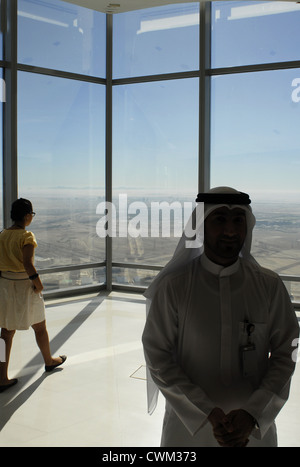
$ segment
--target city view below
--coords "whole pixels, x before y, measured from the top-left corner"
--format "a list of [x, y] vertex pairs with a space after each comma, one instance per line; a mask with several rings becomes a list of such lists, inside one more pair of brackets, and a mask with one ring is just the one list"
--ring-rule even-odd
[[[36, 215], [29, 229], [35, 233], [38, 244], [35, 255], [35, 263], [43, 278], [46, 291], [105, 283], [105, 266], [88, 268], [86, 265], [105, 262], [105, 238], [99, 238], [96, 231], [97, 222], [104, 216], [97, 213], [97, 207], [104, 199], [100, 197], [77, 196], [71, 197], [65, 195], [39, 198], [31, 197]], [[252, 208], [256, 217], [256, 224], [253, 235], [252, 254], [262, 266], [273, 270], [282, 276], [299, 276], [300, 264], [300, 204], [272, 203], [252, 203]], [[171, 258], [179, 240], [178, 231], [182, 232], [185, 220], [183, 215], [176, 218], [177, 224], [174, 237], [174, 216], [170, 209], [170, 237], [162, 237], [161, 232], [157, 232], [155, 237], [151, 236], [151, 220], [149, 216], [148, 223], [149, 235], [120, 237], [117, 223], [116, 237], [112, 239], [113, 263], [123, 263], [113, 267], [113, 283], [144, 287], [149, 285], [157, 273], [157, 270], [139, 269], [138, 265], [164, 266]], [[286, 280], [285, 284], [293, 300], [300, 301], [300, 282]], [[128, 222], [135, 221], [136, 230], [142, 229], [143, 218], [138, 210], [135, 214], [128, 215]], [[43, 270], [68, 266], [79, 267], [70, 271], [56, 272], [43, 274]], [[143, 196], [137, 201], [150, 208], [151, 202], [159, 198]], [[178, 198], [169, 197], [163, 200], [171, 206], [174, 201], [179, 202]], [[128, 197], [128, 204], [136, 202], [138, 197]], [[192, 198], [186, 198], [180, 203], [189, 202]], [[126, 268], [126, 262], [131, 266]]]

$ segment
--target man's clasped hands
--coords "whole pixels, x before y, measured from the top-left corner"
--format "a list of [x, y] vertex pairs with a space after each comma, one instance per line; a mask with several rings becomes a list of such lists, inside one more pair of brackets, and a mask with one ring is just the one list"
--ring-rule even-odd
[[212, 426], [214, 435], [221, 447], [245, 447], [249, 441], [249, 436], [255, 425], [255, 421], [251, 415], [246, 411], [242, 409], [234, 410], [225, 415], [224, 411], [221, 408], [215, 407], [209, 415], [208, 419]]

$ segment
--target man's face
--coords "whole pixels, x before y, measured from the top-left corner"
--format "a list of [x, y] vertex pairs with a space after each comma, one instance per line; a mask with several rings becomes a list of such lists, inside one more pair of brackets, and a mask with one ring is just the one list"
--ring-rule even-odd
[[231, 210], [226, 207], [221, 207], [212, 212], [205, 220], [204, 231], [204, 242], [205, 252], [209, 259], [218, 264], [228, 266], [236, 261], [240, 251], [244, 243], [247, 233], [246, 214], [244, 210], [240, 208], [236, 208]]

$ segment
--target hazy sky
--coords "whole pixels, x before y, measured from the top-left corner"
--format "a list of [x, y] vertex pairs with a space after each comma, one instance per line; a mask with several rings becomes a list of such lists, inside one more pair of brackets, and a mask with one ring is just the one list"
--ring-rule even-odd
[[[299, 138], [300, 102], [292, 98], [294, 80], [300, 78], [300, 69], [228, 75], [212, 78], [212, 105], [211, 112], [212, 144], [211, 185], [233, 185], [244, 191], [267, 194], [296, 192], [299, 198], [300, 143]], [[19, 76], [18, 113], [19, 178], [21, 188], [51, 189], [57, 187], [93, 188], [102, 193], [105, 180], [105, 86], [20, 72]], [[197, 193], [198, 121], [198, 82], [195, 78], [113, 87], [113, 185], [116, 190], [145, 189], [149, 193], [161, 190], [169, 193], [181, 189], [182, 193]], [[105, 15], [59, 1], [19, 0], [19, 63], [40, 66], [105, 78]], [[198, 3], [193, 3], [116, 15], [114, 19], [114, 78], [193, 70], [197, 69], [199, 60], [198, 39]], [[223, 2], [214, 2], [212, 14], [212, 67], [220, 67], [299, 60], [300, 27], [300, 5], [284, 2]]]

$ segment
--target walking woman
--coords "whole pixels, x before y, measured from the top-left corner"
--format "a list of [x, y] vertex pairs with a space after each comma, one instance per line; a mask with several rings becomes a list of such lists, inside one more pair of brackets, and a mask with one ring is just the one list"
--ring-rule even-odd
[[12, 203], [11, 218], [14, 223], [10, 228], [3, 230], [0, 234], [0, 319], [1, 337], [4, 341], [6, 350], [5, 361], [0, 363], [0, 393], [17, 383], [17, 379], [8, 379], [8, 368], [13, 338], [16, 330], [26, 330], [32, 327], [35, 333], [36, 341], [42, 354], [45, 364], [45, 371], [51, 371], [58, 366], [64, 363], [66, 356], [53, 358], [51, 354], [48, 334], [46, 326], [44, 301], [42, 295], [43, 285], [34, 265], [34, 251], [37, 244], [34, 234], [25, 228], [31, 224], [34, 214], [31, 201], [21, 198]]

